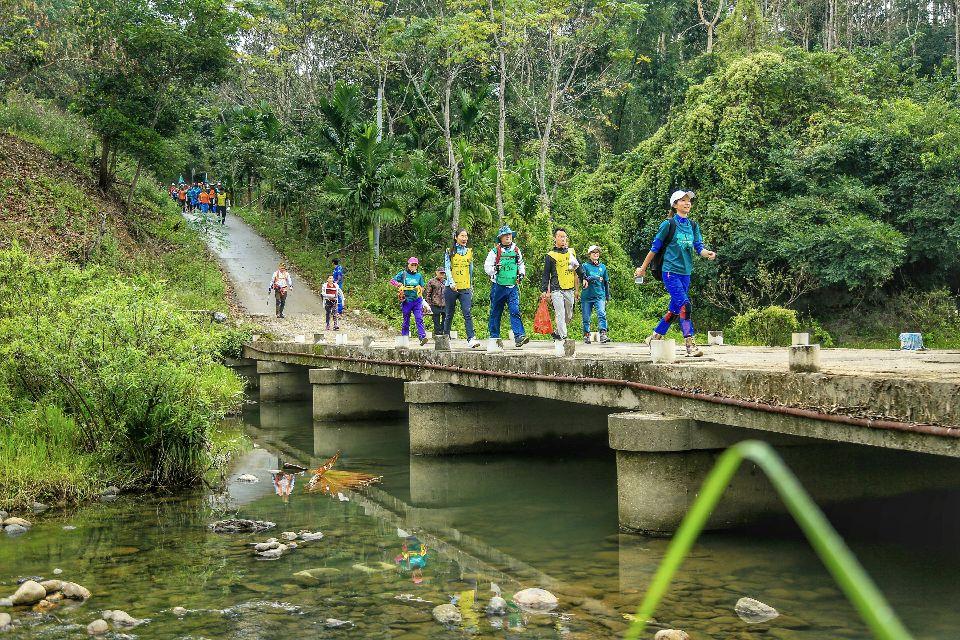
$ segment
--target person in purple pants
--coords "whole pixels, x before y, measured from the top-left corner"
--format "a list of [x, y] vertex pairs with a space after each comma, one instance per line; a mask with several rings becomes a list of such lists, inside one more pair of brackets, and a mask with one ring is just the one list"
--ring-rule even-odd
[[411, 313], [415, 320], [421, 346], [426, 344], [427, 340], [423, 320], [423, 291], [426, 284], [422, 274], [418, 273], [419, 261], [415, 256], [408, 259], [407, 269], [400, 271], [389, 283], [398, 288], [403, 318], [401, 336], [408, 336], [410, 328], [410, 319]]

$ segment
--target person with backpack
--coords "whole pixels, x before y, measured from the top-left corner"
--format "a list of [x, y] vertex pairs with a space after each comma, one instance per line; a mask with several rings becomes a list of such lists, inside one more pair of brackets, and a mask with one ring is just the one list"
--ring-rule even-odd
[[567, 324], [572, 321], [575, 302], [579, 294], [579, 282], [577, 275], [580, 265], [572, 248], [569, 248], [569, 240], [565, 229], [559, 227], [554, 230], [554, 248], [545, 255], [541, 287], [541, 298], [551, 300], [554, 311], [554, 320], [555, 330], [552, 335], [554, 340], [565, 340], [567, 336]]
[[445, 270], [442, 268], [437, 268], [435, 277], [429, 280], [425, 288], [424, 297], [432, 312], [433, 320], [433, 332], [435, 336], [444, 334], [445, 320], [446, 311], [445, 308], [445, 291], [446, 275]]
[[401, 331], [401, 336], [409, 336], [410, 328], [410, 315], [414, 317], [421, 347], [428, 342], [426, 335], [423, 319], [423, 310], [424, 306], [423, 293], [426, 284], [422, 274], [418, 273], [419, 261], [417, 257], [410, 257], [406, 269], [398, 272], [389, 283], [398, 288], [398, 292], [401, 303], [401, 309], [403, 316], [403, 321]]
[[281, 262], [272, 277], [268, 293], [273, 292], [275, 297], [275, 301], [276, 317], [281, 318], [285, 317], [283, 313], [285, 306], [287, 296], [292, 287], [292, 275], [285, 269], [285, 264]]
[[489, 251], [484, 264], [484, 270], [491, 280], [491, 307], [488, 325], [489, 334], [502, 349], [502, 341], [500, 337], [501, 319], [505, 304], [509, 311], [511, 328], [514, 334], [515, 346], [520, 348], [531, 340], [526, 334], [522, 321], [520, 309], [519, 286], [525, 276], [525, 265], [522, 253], [513, 240], [515, 233], [507, 224], [499, 229], [497, 245]]
[[445, 252], [444, 265], [446, 276], [444, 299], [444, 305], [446, 312], [443, 331], [445, 335], [450, 335], [454, 312], [458, 301], [463, 315], [467, 337], [467, 347], [472, 348], [480, 347], [480, 342], [476, 339], [472, 314], [472, 299], [473, 253], [472, 248], [468, 247], [469, 235], [466, 229], [460, 228], [454, 235], [453, 245]]
[[600, 248], [596, 245], [591, 245], [588, 250], [588, 260], [581, 265], [579, 273], [583, 279], [583, 291], [581, 297], [581, 309], [585, 344], [590, 344], [590, 322], [593, 310], [596, 310], [599, 332], [599, 343], [604, 344], [610, 341], [607, 333], [608, 329], [606, 313], [606, 304], [610, 299], [609, 279], [606, 265], [600, 262]]
[[670, 205], [676, 212], [670, 219], [661, 223], [650, 249], [641, 266], [635, 270], [635, 277], [644, 277], [652, 263], [652, 276], [662, 280], [670, 298], [668, 311], [645, 342], [663, 339], [674, 320], [678, 320], [685, 342], [687, 356], [700, 357], [704, 352], [696, 346], [692, 316], [692, 305], [689, 294], [690, 283], [695, 253], [708, 260], [715, 260], [716, 253], [705, 248], [699, 225], [689, 219], [694, 192], [679, 190], [670, 195]]
[[337, 309], [340, 307], [343, 294], [339, 286], [335, 281], [333, 275], [329, 275], [321, 290], [321, 296], [323, 299], [326, 318], [326, 329], [330, 331], [330, 321], [332, 315], [334, 323], [333, 327], [335, 331], [339, 331], [339, 324], [340, 314]]

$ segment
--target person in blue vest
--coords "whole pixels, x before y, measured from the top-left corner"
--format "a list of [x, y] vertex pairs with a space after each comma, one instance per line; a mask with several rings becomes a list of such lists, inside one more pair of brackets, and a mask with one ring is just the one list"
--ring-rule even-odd
[[[344, 286], [345, 272], [344, 268], [340, 263], [339, 259], [336, 258], [332, 260], [334, 281], [338, 286], [342, 292], [345, 291]], [[342, 294], [338, 302], [337, 313], [342, 316], [343, 312], [343, 303], [344, 297]]]
[[705, 248], [699, 225], [689, 219], [694, 192], [679, 190], [670, 195], [670, 205], [676, 211], [672, 218], [661, 223], [649, 251], [640, 267], [636, 269], [635, 277], [644, 277], [650, 264], [658, 253], [663, 251], [662, 280], [670, 297], [669, 309], [645, 342], [663, 339], [673, 322], [678, 319], [685, 341], [687, 356], [698, 357], [703, 356], [703, 351], [697, 347], [694, 336], [695, 332], [692, 317], [692, 306], [689, 291], [695, 253], [708, 260], [716, 259], [716, 253]]
[[505, 225], [498, 231], [498, 243], [489, 251], [484, 264], [484, 270], [491, 280], [491, 307], [488, 327], [490, 338], [496, 339], [498, 346], [503, 347], [500, 337], [501, 318], [505, 304], [509, 311], [511, 328], [514, 334], [515, 344], [518, 349], [529, 342], [522, 321], [520, 309], [519, 286], [525, 276], [525, 265], [522, 253], [513, 240], [515, 233], [509, 226]]
[[608, 328], [606, 313], [606, 304], [610, 299], [609, 279], [606, 265], [600, 262], [600, 246], [593, 245], [588, 248], [588, 260], [581, 264], [578, 272], [583, 280], [583, 290], [581, 294], [581, 309], [585, 344], [590, 344], [590, 322], [593, 311], [596, 310], [599, 333], [599, 343], [604, 344], [610, 341], [607, 334]]
[[410, 329], [410, 315], [414, 317], [421, 346], [426, 345], [427, 341], [423, 318], [423, 291], [426, 283], [422, 275], [418, 272], [419, 260], [415, 257], [410, 257], [406, 269], [399, 272], [389, 283], [398, 288], [401, 302], [401, 308], [403, 319], [401, 335], [408, 336]]

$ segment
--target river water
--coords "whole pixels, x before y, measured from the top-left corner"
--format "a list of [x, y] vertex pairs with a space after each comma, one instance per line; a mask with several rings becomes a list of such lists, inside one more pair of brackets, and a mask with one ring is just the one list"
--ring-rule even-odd
[[[121, 609], [147, 622], [125, 633], [140, 638], [392, 638], [410, 640], [433, 638], [613, 638], [621, 635], [665, 549], [667, 541], [617, 533], [615, 460], [608, 450], [574, 454], [465, 456], [444, 458], [410, 457], [404, 422], [312, 424], [309, 403], [253, 406], [242, 420], [257, 446], [235, 463], [223, 491], [120, 500], [40, 519], [32, 530], [17, 539], [0, 536], [0, 593], [13, 592], [18, 578], [29, 576], [57, 577], [82, 583], [94, 593], [92, 600], [43, 615], [14, 611], [21, 624], [9, 636], [26, 638], [77, 638], [102, 609]], [[685, 629], [696, 639], [850, 639], [870, 636], [795, 528], [789, 522], [773, 522], [760, 528], [703, 535], [655, 618], [664, 626]], [[960, 499], [956, 493], [932, 493], [861, 504], [829, 514], [917, 639], [960, 637], [960, 547], [954, 543], [960, 530]], [[282, 461], [313, 465], [340, 450], [344, 454], [338, 466], [384, 476], [381, 484], [344, 500], [303, 492], [307, 477], [297, 477], [290, 497], [277, 496], [270, 472]], [[559, 596], [561, 606], [550, 615], [531, 615], [512, 608], [507, 616], [489, 619], [483, 612], [493, 582], [508, 596], [523, 587], [542, 586]], [[324, 540], [305, 543], [274, 561], [256, 559], [247, 543], [302, 529], [325, 532]], [[234, 515], [278, 523], [270, 533], [221, 535], [208, 531], [207, 523]], [[734, 603], [746, 595], [775, 606], [783, 615], [771, 622], [749, 625], [735, 616]], [[405, 534], [415, 534], [429, 549], [421, 580], [397, 564]], [[447, 629], [431, 619], [432, 607], [453, 600], [464, 616], [461, 626]], [[353, 623], [345, 628], [327, 628], [329, 617]], [[292, 575], [308, 569], [322, 569], [313, 580]], [[258, 476], [257, 484], [235, 481], [244, 472]], [[171, 612], [178, 605], [189, 610], [180, 617]]]

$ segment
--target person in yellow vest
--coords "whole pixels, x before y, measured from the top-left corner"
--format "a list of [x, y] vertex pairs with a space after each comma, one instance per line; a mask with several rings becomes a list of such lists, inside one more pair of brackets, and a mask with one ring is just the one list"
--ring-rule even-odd
[[555, 340], [565, 340], [567, 336], [567, 324], [572, 321], [575, 301], [579, 296], [579, 280], [577, 276], [580, 266], [573, 249], [569, 247], [569, 240], [565, 230], [558, 227], [554, 232], [554, 248], [545, 255], [541, 287], [541, 298], [550, 298], [554, 309], [554, 320], [555, 330], [552, 336]]
[[476, 339], [472, 315], [472, 297], [473, 253], [472, 248], [468, 247], [469, 235], [465, 229], [458, 229], [455, 235], [453, 244], [446, 252], [444, 262], [446, 277], [444, 296], [446, 314], [443, 326], [443, 333], [449, 335], [457, 301], [459, 301], [464, 319], [469, 348], [478, 348], [481, 343]]

